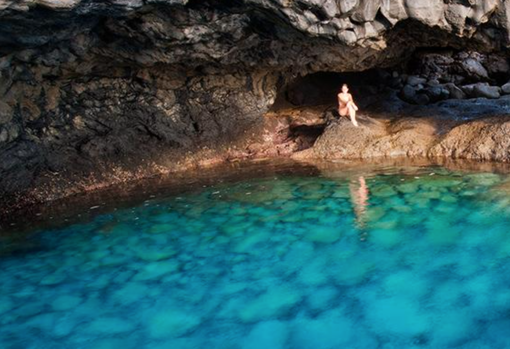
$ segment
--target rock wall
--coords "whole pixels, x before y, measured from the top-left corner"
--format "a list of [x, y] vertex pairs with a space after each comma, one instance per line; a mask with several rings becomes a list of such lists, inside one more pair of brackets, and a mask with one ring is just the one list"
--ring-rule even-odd
[[[208, 0], [0, 0], [0, 197], [17, 197], [35, 188], [34, 200], [49, 198], [49, 192], [41, 189], [46, 185], [58, 187], [68, 179], [92, 178], [91, 181], [110, 183], [132, 177], [130, 173], [144, 176], [180, 168], [204, 148], [217, 150], [205, 153], [204, 158], [212, 158], [251, 137], [263, 139], [269, 149], [274, 139], [261, 124], [265, 123], [262, 117], [274, 101], [277, 89], [296, 76], [321, 71], [346, 72], [393, 66], [408, 58], [417, 47], [466, 48], [482, 52], [506, 52], [509, 43], [510, 2], [505, 0], [435, 0], [431, 1], [407, 0], [239, 0], [228, 2]], [[128, 176], [109, 175], [119, 168]]]

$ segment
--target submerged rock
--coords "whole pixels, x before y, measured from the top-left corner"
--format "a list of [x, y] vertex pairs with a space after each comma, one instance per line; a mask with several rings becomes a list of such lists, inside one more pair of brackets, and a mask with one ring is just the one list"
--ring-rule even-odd
[[241, 349], [265, 349], [269, 348], [280, 349], [284, 349], [287, 339], [289, 330], [288, 326], [285, 322], [277, 321], [266, 321], [256, 324], [245, 339]]
[[170, 309], [166, 311], [161, 311], [151, 317], [148, 326], [150, 335], [154, 338], [159, 339], [163, 338], [180, 337], [194, 330], [202, 322], [201, 318], [190, 313], [186, 313], [175, 309]]
[[2, 314], [6, 313], [12, 309], [15, 305], [14, 302], [8, 297], [4, 296], [0, 298], [0, 314]]
[[133, 278], [134, 280], [141, 281], [157, 279], [167, 274], [175, 272], [179, 269], [179, 263], [174, 260], [168, 260], [164, 261], [147, 263]]
[[284, 287], [275, 286], [256, 298], [248, 302], [243, 308], [239, 310], [239, 317], [241, 321], [248, 323], [271, 319], [276, 319], [283, 316], [295, 306], [301, 299], [301, 295], [297, 290]]
[[114, 317], [100, 317], [89, 324], [85, 327], [84, 331], [98, 335], [112, 335], [130, 332], [136, 327], [133, 323], [123, 319]]
[[306, 239], [313, 242], [326, 243], [333, 243], [339, 240], [342, 235], [342, 231], [338, 227], [318, 226], [311, 226], [311, 231], [305, 235]]
[[64, 295], [59, 297], [52, 302], [52, 306], [53, 310], [58, 311], [63, 311], [72, 309], [77, 306], [82, 302], [82, 298], [77, 296], [69, 295]]
[[[352, 338], [356, 333], [354, 325], [348, 317], [344, 316], [341, 309], [335, 309], [322, 314], [318, 317], [314, 319], [302, 318], [298, 318], [294, 321], [292, 335], [291, 339], [292, 347], [298, 349], [313, 348], [320, 349], [339, 348], [349, 344]], [[368, 338], [362, 338], [358, 343], [368, 340]]]

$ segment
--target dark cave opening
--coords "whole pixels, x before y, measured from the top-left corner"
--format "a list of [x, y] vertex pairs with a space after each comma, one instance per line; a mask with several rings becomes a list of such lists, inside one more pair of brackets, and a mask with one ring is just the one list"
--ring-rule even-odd
[[381, 69], [373, 69], [359, 72], [319, 72], [297, 77], [280, 88], [275, 101], [270, 110], [270, 114], [289, 119], [289, 126], [287, 132], [288, 140], [296, 144], [296, 150], [302, 150], [312, 147], [315, 142], [323, 133], [327, 125], [340, 117], [337, 111], [337, 96], [343, 84], [347, 84], [356, 104], [363, 110], [369, 109], [371, 105], [377, 105], [377, 101], [381, 100], [388, 87], [392, 82], [398, 84], [399, 80], [393, 78], [393, 72]]
[[280, 88], [271, 110], [275, 112], [289, 108], [307, 108], [324, 105], [333, 108], [337, 103], [336, 97], [343, 83], [347, 83], [357, 105], [366, 110], [375, 107], [392, 94], [405, 103], [420, 105], [427, 105], [450, 99], [461, 99], [482, 98], [495, 99], [510, 94], [510, 59], [504, 55], [470, 50], [460, 50], [448, 47], [417, 48], [411, 55], [392, 67], [371, 69], [357, 72], [319, 72], [295, 78]]
[[310, 107], [324, 105], [336, 105], [337, 101], [337, 96], [343, 83], [347, 84], [357, 104], [364, 105], [372, 100], [378, 93], [382, 91], [383, 86], [388, 83], [388, 79], [391, 79], [391, 74], [378, 68], [359, 72], [344, 72], [340, 73], [332, 72], [319, 72], [295, 78], [294, 80], [284, 86], [278, 91], [276, 100], [271, 109], [273, 111], [277, 111], [284, 108], [295, 107]]

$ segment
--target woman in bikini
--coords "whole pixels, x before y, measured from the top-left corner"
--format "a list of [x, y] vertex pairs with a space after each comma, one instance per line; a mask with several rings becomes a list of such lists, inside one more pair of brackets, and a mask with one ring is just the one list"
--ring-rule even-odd
[[349, 115], [350, 119], [354, 126], [358, 127], [358, 124], [356, 120], [356, 112], [358, 108], [354, 102], [352, 95], [348, 92], [349, 90], [347, 85], [343, 83], [341, 91], [338, 95], [339, 111], [340, 116], [345, 116]]

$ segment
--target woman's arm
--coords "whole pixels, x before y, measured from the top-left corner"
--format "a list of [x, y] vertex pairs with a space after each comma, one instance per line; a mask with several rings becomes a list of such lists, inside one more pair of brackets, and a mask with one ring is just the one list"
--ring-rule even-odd
[[358, 110], [358, 108], [356, 104], [355, 104], [353, 99], [352, 94], [349, 94], [349, 100], [351, 104], [352, 102], [353, 107], [354, 105], [355, 110]]

